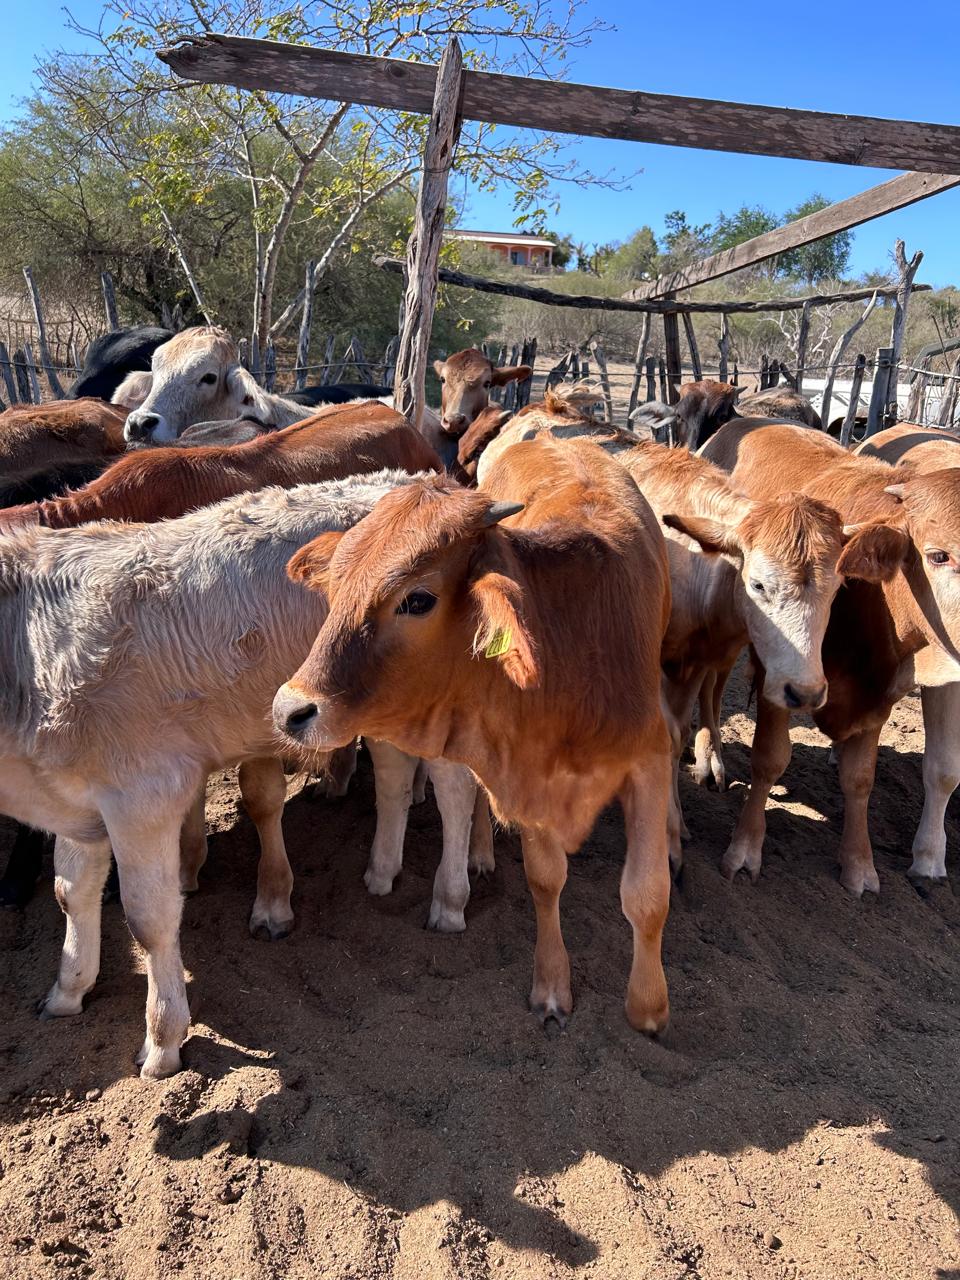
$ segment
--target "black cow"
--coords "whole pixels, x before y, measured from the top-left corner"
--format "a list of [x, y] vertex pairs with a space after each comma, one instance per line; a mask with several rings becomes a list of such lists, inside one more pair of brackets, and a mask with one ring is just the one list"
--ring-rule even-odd
[[142, 325], [127, 327], [112, 331], [94, 340], [87, 349], [83, 369], [67, 394], [69, 398], [92, 396], [108, 401], [127, 374], [138, 371], [150, 371], [152, 354], [157, 347], [175, 335], [163, 327]]
[[326, 404], [339, 404], [358, 399], [379, 399], [393, 394], [391, 387], [373, 384], [348, 383], [309, 386], [300, 391], [284, 394], [284, 398], [300, 404], [311, 406]]

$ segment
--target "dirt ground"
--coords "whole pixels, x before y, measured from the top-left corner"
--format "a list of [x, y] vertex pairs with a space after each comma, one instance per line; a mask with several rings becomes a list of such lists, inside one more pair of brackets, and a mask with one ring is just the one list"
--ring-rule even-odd
[[[209, 1280], [391, 1277], [402, 1280], [502, 1277], [733, 1278], [960, 1277], [957, 1211], [960, 1200], [960, 907], [949, 885], [918, 892], [903, 875], [920, 804], [922, 733], [917, 699], [904, 701], [885, 733], [873, 813], [882, 896], [856, 903], [839, 888], [833, 862], [841, 807], [825, 744], [812, 729], [797, 729], [793, 764], [771, 807], [766, 861], [760, 882], [727, 884], [716, 869], [744, 791], [739, 784], [723, 795], [683, 786], [692, 840], [673, 900], [664, 949], [674, 1019], [660, 1043], [633, 1034], [621, 1013], [631, 939], [617, 899], [623, 833], [617, 814], [606, 814], [572, 868], [562, 907], [578, 1005], [566, 1031], [550, 1038], [525, 1010], [535, 928], [515, 836], [498, 834], [496, 876], [476, 886], [462, 937], [423, 930], [441, 835], [432, 799], [412, 812], [405, 870], [392, 897], [370, 899], [361, 880], [375, 819], [367, 760], [344, 801], [290, 799], [286, 827], [296, 878], [297, 931], [281, 943], [255, 942], [245, 930], [255, 877], [255, 831], [237, 809], [234, 777], [222, 777], [211, 791], [211, 858], [185, 911], [182, 939], [194, 1020], [182, 1074], [157, 1086], [139, 1082], [131, 1061], [141, 1039], [145, 978], [118, 904], [106, 907], [103, 974], [82, 1018], [39, 1024], [32, 1006], [53, 978], [63, 929], [48, 877], [26, 912], [0, 916], [4, 1020], [0, 1033], [0, 1254], [9, 1280], [64, 1274], [127, 1280], [174, 1275]], [[731, 687], [727, 768], [743, 779], [750, 722], [742, 682]]]

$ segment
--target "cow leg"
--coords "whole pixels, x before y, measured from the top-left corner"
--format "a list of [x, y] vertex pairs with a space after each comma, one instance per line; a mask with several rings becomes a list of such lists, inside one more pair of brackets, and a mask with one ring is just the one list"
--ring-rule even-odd
[[712, 777], [719, 791], [726, 790], [726, 778], [722, 750], [722, 739], [719, 728], [721, 700], [731, 667], [721, 672], [716, 670], [707, 670], [699, 694], [699, 725], [695, 740], [695, 755], [694, 776], [699, 785], [706, 786]]
[[700, 681], [700, 674], [695, 674], [682, 683], [663, 674], [661, 683], [662, 691], [661, 704], [671, 741], [671, 780], [667, 822], [670, 863], [675, 874], [681, 870], [683, 859], [682, 842], [691, 838], [683, 816], [679, 785], [680, 763], [684, 745], [688, 738], [693, 707]]
[[946, 878], [946, 837], [944, 822], [947, 805], [960, 780], [960, 682], [939, 687], [921, 688], [925, 741], [923, 761], [924, 802], [922, 815], [912, 848], [912, 863], [907, 873], [911, 878]]
[[420, 759], [417, 764], [413, 785], [412, 802], [415, 806], [425, 802], [426, 796], [426, 780], [431, 776], [429, 764], [426, 760]]
[[82, 844], [58, 835], [55, 844], [55, 896], [66, 918], [66, 931], [57, 980], [37, 1009], [43, 1019], [80, 1014], [83, 997], [94, 985], [100, 968], [101, 912], [104, 886], [110, 863], [110, 844], [106, 840], [91, 844]]
[[130, 933], [145, 952], [148, 984], [146, 1012], [146, 1038], [137, 1059], [143, 1078], [162, 1078], [180, 1070], [180, 1047], [186, 1036], [190, 1020], [179, 941], [179, 930], [183, 901], [179, 886], [179, 837], [183, 808], [167, 815], [127, 811], [111, 804], [104, 806], [103, 814], [119, 871], [122, 903]]
[[866, 890], [879, 894], [879, 879], [874, 865], [872, 848], [868, 828], [868, 805], [874, 782], [879, 739], [881, 726], [876, 726], [837, 744], [839, 760], [839, 779], [844, 798], [844, 823], [838, 855], [841, 866], [841, 884], [858, 898]]
[[664, 752], [656, 755], [634, 772], [621, 797], [625, 818], [627, 845], [626, 859], [621, 880], [621, 901], [624, 914], [633, 927], [634, 951], [625, 1007], [628, 1021], [636, 1030], [655, 1034], [666, 1027], [669, 1017], [669, 1001], [661, 955], [662, 935], [669, 908], [670, 886], [670, 868], [667, 843], [667, 816], [670, 799], [670, 757]]
[[367, 744], [374, 765], [377, 818], [376, 831], [364, 880], [369, 892], [375, 896], [384, 896], [392, 891], [394, 880], [402, 869], [403, 847], [409, 808], [411, 804], [418, 759], [385, 742], [368, 740]]
[[570, 965], [560, 926], [559, 899], [567, 877], [567, 854], [559, 840], [545, 829], [524, 827], [521, 831], [524, 865], [528, 885], [535, 905], [537, 930], [530, 1007], [543, 1023], [552, 1017], [563, 1027], [574, 1006], [570, 983]]
[[46, 833], [18, 822], [15, 840], [3, 876], [0, 880], [0, 906], [18, 908], [25, 906], [32, 896], [41, 873], [43, 855]]
[[495, 858], [489, 797], [484, 787], [478, 782], [470, 835], [468, 870], [480, 876], [492, 875], [495, 870]]
[[249, 923], [250, 934], [275, 940], [288, 936], [295, 924], [290, 900], [293, 884], [293, 876], [286, 853], [282, 830], [282, 818], [286, 794], [286, 781], [281, 760], [276, 758], [264, 757], [245, 761], [239, 769], [239, 785], [244, 807], [257, 829], [260, 845], [256, 896]]
[[443, 825], [443, 853], [434, 883], [433, 897], [427, 927], [446, 932], [463, 932], [466, 927], [464, 911], [470, 892], [468, 863], [471, 829], [478, 787], [475, 777], [465, 766], [441, 759], [429, 761], [429, 773]]
[[786, 768], [792, 754], [789, 733], [790, 716], [787, 710], [773, 705], [764, 698], [761, 691], [757, 700], [757, 717], [751, 755], [751, 779], [750, 786], [731, 841], [721, 864], [722, 873], [731, 879], [742, 869], [746, 869], [754, 881], [759, 876], [766, 828], [765, 808], [769, 793]]
[[198, 874], [208, 855], [205, 814], [206, 794], [206, 778], [204, 783], [198, 791], [184, 817], [180, 835], [180, 882], [182, 892], [187, 893], [198, 891]]

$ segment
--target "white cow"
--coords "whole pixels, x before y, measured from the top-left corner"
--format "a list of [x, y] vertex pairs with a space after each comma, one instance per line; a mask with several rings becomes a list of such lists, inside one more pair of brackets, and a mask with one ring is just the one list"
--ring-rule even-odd
[[[0, 540], [0, 629], [7, 661], [0, 680], [0, 812], [56, 834], [56, 895], [68, 921], [59, 975], [42, 1005], [44, 1017], [78, 1014], [99, 970], [101, 894], [112, 848], [119, 870], [122, 901], [131, 932], [147, 953], [147, 1035], [139, 1059], [143, 1077], [161, 1077], [176, 1071], [189, 1021], [178, 937], [181, 910], [180, 841], [183, 824], [187, 883], [203, 853], [202, 788], [209, 771], [243, 761], [248, 802], [262, 838], [265, 865], [251, 923], [281, 934], [290, 924], [290, 875], [279, 827], [285, 788], [269, 713], [275, 689], [306, 656], [326, 613], [326, 601], [290, 581], [284, 569], [296, 550], [325, 531], [346, 529], [369, 512], [380, 496], [414, 478], [403, 472], [384, 472], [323, 484], [245, 494], [172, 521], [148, 525], [106, 523], [69, 530], [34, 528]], [[431, 922], [441, 928], [461, 928], [468, 889], [466, 847], [476, 788], [471, 776], [444, 765], [433, 777], [445, 829], [443, 860], [436, 880]], [[416, 762], [379, 744], [375, 758], [388, 764], [378, 795], [378, 833], [371, 864], [394, 864], [411, 792], [396, 778], [412, 777]]]

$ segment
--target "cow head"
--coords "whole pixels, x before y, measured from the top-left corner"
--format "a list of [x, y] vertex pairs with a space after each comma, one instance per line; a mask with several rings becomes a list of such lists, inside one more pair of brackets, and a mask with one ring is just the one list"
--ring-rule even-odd
[[125, 436], [128, 441], [162, 444], [175, 440], [187, 427], [202, 421], [235, 419], [247, 409], [261, 409], [262, 394], [251, 376], [239, 363], [237, 346], [224, 329], [211, 326], [187, 329], [156, 348], [152, 357], [151, 386], [141, 405], [127, 416]]
[[384, 496], [369, 516], [343, 535], [326, 533], [299, 551], [288, 564], [290, 578], [327, 593], [331, 610], [306, 661], [276, 695], [273, 712], [276, 730], [311, 750], [319, 743], [344, 745], [361, 732], [427, 757], [441, 755], [464, 697], [477, 661], [524, 689], [538, 684], [540, 673], [524, 613], [523, 591], [507, 534], [495, 525], [520, 509], [519, 504], [493, 503], [485, 495], [460, 489], [440, 478], [419, 482]]
[[913, 598], [919, 609], [919, 624], [928, 640], [943, 647], [955, 661], [960, 661], [960, 468], [948, 468], [926, 473], [914, 473], [885, 490], [900, 504], [906, 541], [903, 550], [902, 565]]
[[679, 425], [678, 442], [694, 451], [708, 439], [723, 424], [737, 416], [736, 403], [741, 389], [737, 386], [712, 380], [702, 380], [682, 385], [679, 390], [680, 399], [675, 409]]
[[531, 367], [524, 365], [495, 368], [487, 357], [479, 350], [469, 349], [454, 354], [443, 361], [434, 361], [434, 369], [441, 382], [441, 429], [452, 437], [460, 437], [487, 405], [491, 387], [504, 385], [512, 380], [523, 381], [531, 376]]
[[773, 500], [744, 502], [743, 515], [736, 524], [707, 518], [664, 514], [664, 524], [694, 539], [707, 552], [723, 554], [737, 567], [741, 586], [740, 601], [750, 642], [765, 670], [764, 695], [770, 702], [791, 710], [817, 710], [825, 703], [828, 690], [820, 654], [832, 603], [845, 575], [879, 582], [893, 575], [903, 554], [903, 534], [883, 523], [845, 532], [838, 514], [820, 501], [798, 494], [787, 494]]

